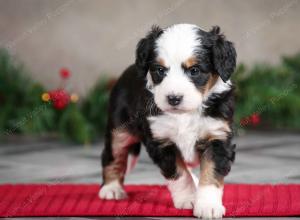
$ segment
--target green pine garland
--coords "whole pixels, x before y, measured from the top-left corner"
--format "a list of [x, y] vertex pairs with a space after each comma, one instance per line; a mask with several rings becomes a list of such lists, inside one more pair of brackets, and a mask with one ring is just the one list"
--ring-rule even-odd
[[[107, 108], [110, 88], [112, 83], [108, 78], [101, 78], [91, 90], [81, 103], [70, 103], [64, 110], [56, 110], [51, 104], [41, 100], [41, 95], [46, 91], [44, 87], [30, 79], [26, 71], [23, 66], [14, 61], [6, 50], [0, 48], [0, 138], [14, 134], [24, 134], [37, 135], [53, 133], [58, 133], [61, 138], [68, 141], [83, 144], [89, 143], [104, 135], [107, 116]], [[244, 118], [257, 113], [261, 117], [261, 121], [257, 127], [300, 129], [300, 118], [298, 115], [300, 111], [300, 54], [297, 55], [289, 57], [284, 57], [279, 65], [258, 64], [249, 69], [244, 65], [239, 65], [236, 72], [233, 77], [236, 85], [236, 112], [235, 117], [236, 127], [241, 128], [247, 128], [252, 126], [247, 124], [241, 125], [239, 122]]]
[[300, 106], [300, 54], [297, 55], [289, 57], [284, 57], [279, 65], [274, 66], [266, 64], [260, 64], [256, 65], [252, 68], [248, 69], [243, 65], [239, 66], [234, 76], [234, 80], [237, 86], [237, 98], [236, 115], [235, 113], [237, 123], [243, 118], [256, 113], [261, 116], [261, 122], [260, 127], [276, 128], [285, 129], [283, 128], [300, 129], [300, 120], [299, 116]]

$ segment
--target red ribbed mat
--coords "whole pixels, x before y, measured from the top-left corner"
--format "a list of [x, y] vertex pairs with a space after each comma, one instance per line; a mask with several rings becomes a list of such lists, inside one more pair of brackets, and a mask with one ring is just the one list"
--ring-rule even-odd
[[[62, 184], [50, 185], [44, 184], [12, 185], [8, 184], [6, 185], [0, 185], [0, 217], [31, 216], [192, 216], [192, 210], [178, 210], [173, 207], [170, 195], [165, 186], [153, 185], [129, 185], [125, 187], [130, 197], [126, 200], [120, 201], [105, 201], [98, 198], [99, 185], [93, 184]], [[300, 216], [300, 185], [257, 185], [235, 184], [230, 184], [225, 186], [224, 198], [223, 199], [227, 217], [240, 216]]]

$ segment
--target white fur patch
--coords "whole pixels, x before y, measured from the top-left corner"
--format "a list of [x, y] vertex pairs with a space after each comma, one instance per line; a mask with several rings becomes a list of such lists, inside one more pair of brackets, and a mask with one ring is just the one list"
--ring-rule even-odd
[[136, 165], [139, 158], [138, 156], [130, 155], [129, 154], [127, 165], [126, 174], [128, 174], [133, 170]]
[[198, 27], [196, 25], [188, 24], [177, 24], [164, 29], [164, 31], [157, 41], [156, 45], [157, 47], [157, 51], [159, 58], [162, 58], [167, 66], [180, 65], [184, 61], [191, 57], [194, 53], [195, 48], [201, 44], [200, 39], [198, 39], [197, 31]]
[[182, 174], [178, 179], [174, 180], [168, 180], [168, 188], [171, 194], [173, 201], [175, 207], [179, 209], [192, 209], [193, 207], [194, 202], [195, 198], [196, 186], [192, 177], [188, 171]]
[[146, 88], [150, 91], [152, 92], [153, 87], [153, 83], [150, 72], [148, 72], [146, 76], [147, 83], [146, 84]]
[[119, 182], [118, 180], [111, 182], [101, 187], [101, 188], [98, 194], [101, 199], [114, 200], [118, 200], [123, 199], [127, 197], [127, 195], [123, 188]]
[[208, 185], [206, 186], [199, 186], [197, 190], [196, 196], [193, 213], [194, 213], [194, 216], [201, 218], [201, 217], [205, 219], [220, 218], [225, 214], [225, 209], [222, 203], [223, 188], [219, 188], [214, 185]]
[[191, 163], [195, 162], [198, 158], [195, 149], [195, 145], [196, 141], [209, 135], [217, 136], [222, 139], [226, 137], [227, 134], [226, 131], [229, 131], [229, 127], [224, 121], [210, 117], [204, 117], [201, 113], [197, 112], [190, 113], [184, 113], [180, 114], [170, 113], [166, 113], [162, 115], [148, 117], [149, 122], [152, 133], [154, 138], [159, 139], [167, 139], [175, 143], [179, 149], [185, 161]]
[[199, 182], [199, 180], [197, 176], [192, 172], [192, 168], [188, 167], [190, 168], [188, 168], [191, 175], [193, 179], [195, 186], [198, 186]]
[[210, 95], [214, 93], [219, 93], [219, 94], [229, 90], [231, 89], [232, 85], [231, 81], [229, 80], [225, 82], [219, 77], [218, 78], [218, 79], [214, 86], [210, 89], [204, 98], [204, 100], [207, 100]]

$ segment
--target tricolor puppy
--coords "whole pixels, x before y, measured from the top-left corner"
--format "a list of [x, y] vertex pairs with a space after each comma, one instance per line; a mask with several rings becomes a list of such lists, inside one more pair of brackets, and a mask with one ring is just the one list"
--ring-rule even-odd
[[[98, 196], [103, 199], [122, 199], [126, 197], [123, 185], [129, 153], [138, 154], [141, 142], [145, 146], [147, 151], [154, 162], [160, 169], [162, 174], [166, 179], [175, 207], [181, 209], [193, 209], [194, 216], [205, 218], [220, 218], [225, 212], [222, 200], [224, 176], [228, 174], [235, 155], [235, 146], [231, 144], [232, 134], [232, 121], [234, 109], [234, 101], [232, 84], [229, 79], [236, 66], [236, 52], [232, 43], [226, 40], [219, 27], [214, 27], [207, 32], [194, 25], [186, 24], [177, 24], [164, 29], [153, 27], [146, 37], [140, 40], [137, 46], [135, 63], [126, 69], [114, 87], [111, 94], [109, 108], [109, 115], [104, 150], [102, 156], [103, 176], [104, 182]], [[200, 165], [200, 182], [190, 171], [189, 166]]]

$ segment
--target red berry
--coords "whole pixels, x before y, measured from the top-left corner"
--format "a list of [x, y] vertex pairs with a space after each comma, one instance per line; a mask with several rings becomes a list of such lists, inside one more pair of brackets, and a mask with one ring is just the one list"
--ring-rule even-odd
[[66, 107], [69, 104], [70, 100], [70, 95], [65, 91], [61, 89], [60, 90], [56, 90], [52, 91], [49, 92], [50, 98], [53, 104], [54, 108], [58, 109], [62, 109]]
[[61, 78], [65, 79], [69, 78], [71, 74], [69, 70], [65, 68], [61, 68], [60, 73]]
[[253, 125], [257, 125], [260, 124], [261, 120], [261, 118], [259, 114], [255, 113], [251, 116], [251, 121]]

